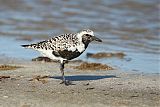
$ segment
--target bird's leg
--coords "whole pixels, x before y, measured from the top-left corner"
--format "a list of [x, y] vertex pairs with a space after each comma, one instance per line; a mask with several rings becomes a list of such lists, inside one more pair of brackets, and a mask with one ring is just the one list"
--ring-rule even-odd
[[64, 70], [64, 62], [60, 63], [60, 70], [62, 74], [62, 83], [65, 83]]
[[72, 83], [70, 81], [66, 80], [65, 81], [64, 70], [64, 64], [65, 64], [63, 60], [60, 64], [60, 70], [62, 74], [62, 82], [60, 84], [70, 85]]

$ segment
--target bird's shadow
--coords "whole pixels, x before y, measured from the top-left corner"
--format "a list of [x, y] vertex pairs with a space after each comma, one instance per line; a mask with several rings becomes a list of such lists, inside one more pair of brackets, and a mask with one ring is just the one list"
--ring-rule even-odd
[[[120, 78], [114, 75], [107, 75], [103, 76], [97, 75], [76, 75], [74, 76], [65, 76], [65, 79], [71, 81], [83, 81], [92, 80], [96, 80], [108, 78]], [[58, 79], [62, 79], [62, 77], [60, 76], [52, 76], [54, 77], [49, 77], [51, 78]]]

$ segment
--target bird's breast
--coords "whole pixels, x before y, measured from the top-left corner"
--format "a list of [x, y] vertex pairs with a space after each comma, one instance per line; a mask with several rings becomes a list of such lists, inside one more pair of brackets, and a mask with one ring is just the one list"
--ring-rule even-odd
[[59, 51], [58, 52], [62, 58], [69, 60], [73, 59], [81, 55], [83, 52], [80, 52], [76, 49], [75, 51], [71, 51], [67, 50]]
[[78, 46], [76, 47], [79, 52], [82, 52], [86, 49], [84, 44], [78, 44], [80, 45], [76, 45]]

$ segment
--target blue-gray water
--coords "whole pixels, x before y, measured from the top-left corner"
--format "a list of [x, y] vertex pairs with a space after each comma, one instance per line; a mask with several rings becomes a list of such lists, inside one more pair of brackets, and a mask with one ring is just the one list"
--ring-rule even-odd
[[[51, 36], [63, 33], [74, 32], [85, 28], [89, 28], [95, 31], [104, 42], [101, 44], [94, 43], [90, 44], [88, 50], [78, 59], [81, 59], [93, 62], [100, 62], [112, 65], [119, 68], [123, 70], [156, 73], [160, 71], [160, 56], [159, 46], [160, 48], [159, 27], [160, 29], [159, 22], [158, 13], [160, 6], [157, 0], [78, 0], [80, 1], [72, 0], [0, 0], [0, 54], [5, 55], [11, 57], [30, 59], [40, 55], [36, 52], [31, 50], [26, 50], [20, 47], [21, 44], [26, 44], [41, 40], [42, 39], [46, 39]], [[88, 60], [86, 57], [86, 52], [124, 52], [127, 56], [123, 59], [114, 58], [100, 59], [98, 60], [89, 58]], [[28, 37], [32, 37], [34, 41], [30, 41], [16, 40], [27, 36]]]

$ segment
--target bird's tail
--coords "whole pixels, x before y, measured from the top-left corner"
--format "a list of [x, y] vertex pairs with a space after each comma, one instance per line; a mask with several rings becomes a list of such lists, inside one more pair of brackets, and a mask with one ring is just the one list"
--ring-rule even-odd
[[35, 48], [35, 44], [31, 44], [29, 45], [21, 45], [22, 47], [27, 48], [34, 49]]

